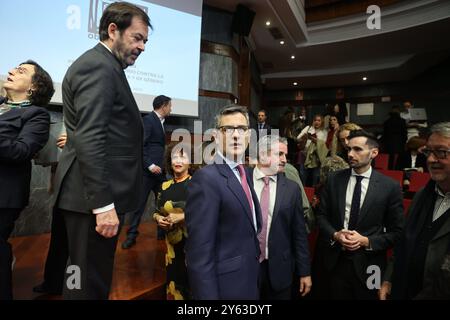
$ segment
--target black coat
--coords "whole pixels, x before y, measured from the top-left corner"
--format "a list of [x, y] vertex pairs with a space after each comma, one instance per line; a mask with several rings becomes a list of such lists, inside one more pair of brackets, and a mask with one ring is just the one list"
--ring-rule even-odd
[[0, 115], [0, 208], [23, 208], [27, 205], [29, 200], [31, 173], [31, 160], [39, 150], [43, 148], [47, 141], [49, 136], [50, 117], [47, 111], [43, 108], [35, 106], [27, 106], [29, 107], [16, 108], [4, 114]]
[[54, 200], [59, 208], [80, 213], [92, 213], [92, 209], [101, 208], [113, 203], [118, 214], [123, 214], [137, 210], [139, 205], [142, 185], [142, 173], [143, 127], [140, 113], [121, 65], [112, 53], [100, 43], [79, 57], [67, 71], [62, 85], [64, 118], [68, 138], [61, 155], [55, 178], [55, 191]]
[[406, 124], [405, 120], [401, 118], [399, 114], [393, 113], [389, 119], [384, 122], [383, 141], [384, 147], [386, 153], [400, 153], [405, 149], [405, 145], [407, 140], [407, 131]]

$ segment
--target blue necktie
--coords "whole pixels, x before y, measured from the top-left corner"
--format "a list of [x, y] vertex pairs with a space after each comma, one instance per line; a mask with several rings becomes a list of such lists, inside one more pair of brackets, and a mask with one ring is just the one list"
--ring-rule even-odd
[[358, 220], [360, 211], [361, 191], [361, 182], [364, 177], [362, 176], [355, 176], [356, 180], [356, 184], [354, 190], [351, 204], [350, 217], [348, 226], [348, 230], [355, 230]]

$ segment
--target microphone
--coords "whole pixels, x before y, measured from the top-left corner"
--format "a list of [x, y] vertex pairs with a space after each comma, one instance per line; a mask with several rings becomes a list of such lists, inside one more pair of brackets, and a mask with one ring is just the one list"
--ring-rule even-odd
[[0, 106], [2, 104], [7, 100], [6, 97], [0, 96]]

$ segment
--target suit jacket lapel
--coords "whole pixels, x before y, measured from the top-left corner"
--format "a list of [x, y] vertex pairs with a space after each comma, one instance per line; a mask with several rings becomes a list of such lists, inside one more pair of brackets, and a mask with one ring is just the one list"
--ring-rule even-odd
[[337, 187], [337, 189], [338, 209], [340, 214], [341, 220], [341, 225], [343, 228], [345, 216], [346, 198], [347, 187], [348, 185], [351, 173], [351, 169], [347, 170], [345, 175], [339, 175], [340, 179], [338, 179], [338, 186], [343, 186], [341, 187]]
[[278, 215], [281, 204], [285, 203], [284, 198], [285, 198], [286, 190], [286, 179], [283, 175], [279, 174], [277, 174], [277, 175], [276, 198], [274, 206], [274, 208], [272, 216], [272, 223], [274, 222]]
[[139, 109], [137, 105], [125, 74], [124, 70], [121, 65], [120, 63], [114, 55], [100, 43], [95, 47], [95, 48], [104, 54], [111, 62], [114, 66], [115, 71], [117, 72], [123, 84], [124, 89], [125, 91], [128, 95], [131, 102], [135, 108], [138, 113], [139, 113]]
[[[432, 241], [433, 241], [441, 237], [447, 235], [445, 234], [450, 233], [450, 216], [446, 221], [441, 227], [434, 237], [433, 237]], [[443, 214], [449, 214], [450, 209]], [[424, 216], [426, 216], [425, 214]]]
[[227, 178], [227, 186], [230, 190], [233, 193], [240, 203], [248, 219], [252, 226], [253, 231], [254, 230], [254, 226], [253, 222], [251, 218], [253, 215], [242, 186], [239, 182], [235, 175], [227, 164], [215, 164], [221, 174]]
[[370, 178], [368, 187], [364, 201], [359, 214], [358, 223], [360, 223], [365, 217], [374, 200], [377, 193], [377, 192], [381, 192], [381, 190], [379, 190], [379, 177], [378, 173], [374, 169]]

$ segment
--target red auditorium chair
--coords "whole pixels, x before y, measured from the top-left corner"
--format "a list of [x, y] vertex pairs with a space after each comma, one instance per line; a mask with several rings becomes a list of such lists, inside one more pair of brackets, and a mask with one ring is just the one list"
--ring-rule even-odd
[[379, 169], [388, 170], [389, 158], [389, 154], [379, 153], [377, 157], [375, 159], [375, 169]]
[[410, 206], [412, 202], [412, 200], [410, 199], [403, 199], [403, 204], [405, 217], [406, 216], [408, 215], [408, 211]]
[[390, 177], [399, 182], [401, 187], [403, 187], [403, 175], [404, 175], [403, 171], [395, 170], [389, 170], [379, 169], [378, 171], [383, 174]]
[[310, 203], [311, 203], [315, 192], [315, 189], [311, 187], [304, 187], [305, 192]]
[[410, 179], [410, 183], [408, 191], [411, 192], [416, 192], [418, 191], [427, 184], [430, 179], [430, 177], [429, 173], [413, 172], [412, 171]]

